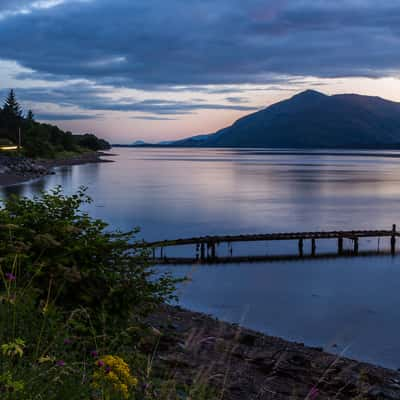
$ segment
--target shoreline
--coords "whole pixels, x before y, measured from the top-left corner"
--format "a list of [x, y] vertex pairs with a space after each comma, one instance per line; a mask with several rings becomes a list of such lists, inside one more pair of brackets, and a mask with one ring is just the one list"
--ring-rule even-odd
[[224, 400], [269, 399], [279, 400], [288, 399], [294, 400], [363, 399], [400, 399], [400, 372], [324, 352], [321, 348], [306, 346], [302, 343], [290, 342], [280, 338], [270, 336], [233, 324], [221, 321], [205, 314], [186, 310], [178, 306], [164, 305], [147, 320], [156, 332], [161, 332], [156, 352], [156, 363], [169, 370], [176, 380], [184, 384], [191, 384], [196, 379], [215, 388]]
[[[55, 174], [54, 168], [64, 166], [81, 165], [91, 163], [100, 163], [115, 162], [112, 160], [100, 158], [114, 156], [114, 154], [101, 151], [97, 152], [84, 153], [70, 158], [49, 160], [40, 159], [34, 160], [24, 158], [18, 159], [17, 162], [10, 166], [11, 158], [5, 157], [2, 159], [7, 163], [2, 167], [7, 169], [4, 173], [0, 170], [0, 187], [4, 187], [11, 186], [23, 183], [50, 175]], [[2, 166], [1, 159], [0, 157], [0, 168]]]

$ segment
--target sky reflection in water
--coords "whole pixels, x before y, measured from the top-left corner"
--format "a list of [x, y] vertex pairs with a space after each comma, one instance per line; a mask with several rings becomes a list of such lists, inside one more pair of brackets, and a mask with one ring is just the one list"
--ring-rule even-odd
[[[390, 229], [393, 223], [400, 225], [400, 152], [335, 152], [331, 154], [323, 152], [193, 149], [115, 149], [115, 163], [97, 164], [60, 168], [54, 176], [26, 184], [0, 189], [0, 198], [13, 193], [28, 195], [62, 184], [68, 194], [82, 185], [87, 186], [94, 202], [89, 209], [93, 216], [105, 219], [112, 227], [127, 230], [141, 225], [143, 239], [152, 240], [203, 235], [353, 229]], [[348, 346], [347, 355], [393, 367], [400, 368], [400, 315], [400, 257], [382, 257], [232, 265], [213, 267], [172, 267], [175, 274], [191, 273], [193, 279], [181, 289], [182, 305], [234, 321], [243, 320], [245, 325], [268, 333], [325, 347], [330, 351], [341, 351]], [[261, 244], [259, 252], [277, 253], [296, 250], [296, 243]], [[360, 249], [377, 248], [377, 240], [360, 241]], [[318, 242], [318, 251], [334, 249], [336, 244], [331, 242]], [[237, 254], [248, 249], [236, 247]], [[388, 243], [380, 243], [382, 249]]]

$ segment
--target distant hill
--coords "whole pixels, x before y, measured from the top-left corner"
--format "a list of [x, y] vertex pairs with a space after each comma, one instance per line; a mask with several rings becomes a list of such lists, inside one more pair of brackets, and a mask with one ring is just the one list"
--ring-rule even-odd
[[372, 97], [353, 94], [345, 94], [329, 96], [316, 91], [308, 90], [288, 99], [272, 105], [267, 108], [239, 119], [231, 126], [220, 130], [214, 134], [197, 136], [175, 142], [173, 146], [208, 147], [259, 147], [326, 148], [367, 148], [400, 147], [400, 104], [377, 97]]

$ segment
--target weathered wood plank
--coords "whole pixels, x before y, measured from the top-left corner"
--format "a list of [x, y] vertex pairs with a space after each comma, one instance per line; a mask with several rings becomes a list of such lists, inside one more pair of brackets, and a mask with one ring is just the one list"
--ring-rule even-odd
[[135, 247], [142, 248], [165, 247], [189, 245], [206, 244], [210, 245], [222, 243], [244, 242], [263, 241], [272, 241], [316, 239], [339, 239], [348, 238], [354, 240], [357, 238], [376, 237], [395, 237], [400, 235], [398, 232], [391, 230], [354, 230], [350, 231], [304, 232], [282, 233], [254, 234], [240, 235], [203, 236], [203, 237], [184, 238], [180, 239], [151, 242], [144, 242], [136, 245]]

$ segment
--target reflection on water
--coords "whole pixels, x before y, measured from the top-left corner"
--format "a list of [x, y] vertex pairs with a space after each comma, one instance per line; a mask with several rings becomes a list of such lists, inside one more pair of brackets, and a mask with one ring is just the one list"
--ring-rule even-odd
[[95, 203], [92, 209], [96, 216], [104, 218], [115, 227], [127, 229], [140, 225], [143, 229], [143, 236], [148, 240], [211, 234], [226, 234], [289, 231], [379, 228], [389, 229], [396, 220], [400, 210], [400, 152], [380, 152], [386, 156], [371, 157], [369, 152], [360, 152], [358, 156], [341, 154], [321, 155], [315, 152], [294, 155], [282, 152], [199, 149], [114, 149], [120, 155], [114, 158], [116, 163], [96, 164], [60, 168], [57, 174], [31, 183], [0, 190], [0, 197], [12, 192], [27, 195], [62, 184], [70, 193], [81, 185], [88, 186]]
[[[97, 164], [60, 168], [55, 175], [26, 184], [0, 189], [0, 198], [13, 193], [30, 195], [61, 184], [69, 194], [82, 185], [87, 186], [95, 202], [89, 206], [92, 215], [106, 220], [115, 228], [128, 230], [135, 226], [142, 226], [142, 238], [153, 240], [212, 234], [229, 234], [351, 229], [390, 229], [393, 223], [400, 225], [400, 152], [341, 152], [204, 149], [115, 149], [115, 163]], [[276, 263], [234, 266], [202, 267], [194, 272], [193, 281], [183, 292], [182, 303], [188, 306], [234, 320], [247, 309], [245, 324], [270, 333], [319, 345], [337, 344], [339, 348], [351, 344], [348, 354], [394, 367], [400, 367], [400, 352], [397, 343], [400, 330], [397, 314], [399, 307], [400, 257], [304, 261], [299, 263]], [[285, 243], [276, 243], [273, 250], [266, 244], [268, 252], [286, 250]], [[360, 249], [378, 247], [376, 241], [360, 244]], [[174, 267], [174, 271], [186, 272], [190, 267]], [[318, 249], [328, 245], [318, 241]]]
[[322, 346], [327, 351], [393, 368], [400, 368], [400, 320], [399, 316], [400, 302], [400, 257], [388, 257], [380, 257], [284, 262], [276, 262], [265, 264], [250, 264], [207, 266], [180, 266], [168, 267], [176, 276], [189, 276], [191, 280], [180, 287], [179, 294], [181, 304], [187, 308], [200, 310], [232, 322], [241, 322], [246, 326], [263, 332], [316, 346]]

